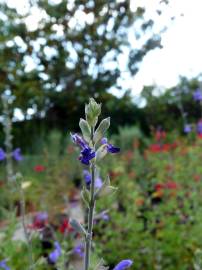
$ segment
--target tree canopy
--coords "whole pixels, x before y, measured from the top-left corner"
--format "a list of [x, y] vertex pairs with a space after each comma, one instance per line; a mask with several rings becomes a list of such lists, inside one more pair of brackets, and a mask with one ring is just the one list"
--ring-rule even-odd
[[[152, 19], [144, 19], [145, 8], [139, 7], [132, 9], [130, 1], [102, 0], [98, 1], [92, 0], [64, 0], [60, 1], [36, 0], [29, 3], [27, 10], [20, 12], [4, 3], [0, 3], [1, 10], [0, 23], [1, 32], [0, 47], [0, 93], [7, 92], [15, 97], [14, 106], [20, 108], [26, 117], [28, 108], [32, 108], [36, 117], [46, 116], [47, 118], [62, 119], [68, 119], [71, 115], [73, 123], [90, 95], [102, 101], [108, 102], [112, 98], [117, 100], [117, 107], [122, 102], [107, 92], [113, 87], [123, 90], [120, 82], [121, 72], [129, 72], [134, 75], [137, 71], [139, 64], [148, 51], [160, 46], [160, 36], [152, 30], [155, 23]], [[131, 46], [127, 36], [130, 29], [138, 39], [144, 36], [144, 43], [140, 46]], [[120, 60], [120, 55], [124, 56], [125, 63]], [[157, 11], [160, 17], [160, 3]]]

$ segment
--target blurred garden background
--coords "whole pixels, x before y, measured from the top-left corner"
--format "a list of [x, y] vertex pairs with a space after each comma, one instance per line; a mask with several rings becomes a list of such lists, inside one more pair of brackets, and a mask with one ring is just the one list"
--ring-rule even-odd
[[[103, 258], [111, 270], [119, 260], [129, 258], [134, 261], [131, 270], [198, 270], [202, 269], [202, 131], [202, 66], [200, 57], [202, 42], [200, 35], [202, 1], [162, 0], [139, 1], [133, 0], [0, 0], [0, 93], [1, 97], [0, 108], [0, 269], [6, 269], [1, 262], [4, 258], [10, 269], [18, 270], [30, 269], [25, 235], [20, 224], [23, 210], [25, 218], [24, 223], [31, 240], [36, 270], [55, 269], [80, 269], [83, 253], [80, 235], [70, 226], [69, 219], [74, 215], [84, 224], [86, 214], [81, 195], [82, 185], [86, 185], [86, 169], [78, 160], [78, 149], [74, 146], [70, 137], [70, 132], [80, 132], [79, 119], [84, 116], [85, 105], [92, 96], [98, 103], [102, 103], [102, 118], [110, 116], [111, 125], [107, 136], [112, 143], [120, 147], [121, 152], [113, 158], [106, 157], [101, 164], [103, 174], [99, 175], [102, 184], [107, 173], [118, 190], [106, 198], [99, 200], [97, 204], [93, 249], [93, 257]], [[56, 239], [61, 244], [63, 252], [57, 263], [50, 260], [49, 255]], [[12, 177], [17, 173], [20, 180], [13, 184]]]

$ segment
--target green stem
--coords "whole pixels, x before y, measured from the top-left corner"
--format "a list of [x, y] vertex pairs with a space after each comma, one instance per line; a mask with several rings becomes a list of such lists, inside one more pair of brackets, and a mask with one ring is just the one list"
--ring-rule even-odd
[[[90, 255], [92, 239], [93, 225], [93, 218], [95, 203], [94, 192], [95, 194], [95, 171], [96, 167], [94, 163], [92, 163], [91, 166], [91, 182], [90, 191], [91, 197], [88, 212], [88, 224], [87, 235], [85, 241], [85, 247], [84, 266], [84, 270], [88, 270], [89, 269], [90, 261]], [[93, 144], [93, 148], [94, 148], [94, 144], [93, 139], [94, 131], [95, 130], [91, 129], [91, 139]]]
[[34, 270], [34, 264], [33, 253], [32, 242], [30, 238], [29, 234], [27, 230], [25, 219], [25, 201], [24, 192], [21, 186], [21, 183], [19, 183], [19, 187], [21, 198], [20, 202], [21, 208], [21, 214], [22, 224], [25, 236], [27, 243], [28, 252], [29, 264], [29, 270]]

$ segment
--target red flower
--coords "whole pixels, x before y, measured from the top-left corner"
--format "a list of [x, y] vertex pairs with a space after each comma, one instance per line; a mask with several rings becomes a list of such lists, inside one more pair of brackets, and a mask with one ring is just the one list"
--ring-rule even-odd
[[39, 213], [34, 217], [33, 222], [32, 224], [28, 225], [28, 228], [31, 229], [36, 230], [40, 230], [44, 228], [48, 223], [48, 217], [47, 213], [43, 212], [45, 213], [41, 212], [43, 213]]
[[165, 188], [165, 185], [162, 183], [157, 183], [155, 186], [155, 191], [157, 191], [161, 190]]
[[201, 178], [199, 175], [194, 175], [193, 177], [195, 182], [199, 182]]
[[34, 171], [37, 172], [41, 172], [45, 171], [46, 167], [45, 169], [45, 166], [41, 165], [37, 165], [34, 167]]
[[166, 132], [164, 131], [156, 131], [155, 136], [156, 141], [158, 141], [162, 140], [166, 138]]
[[4, 181], [2, 180], [0, 180], [0, 187], [3, 187], [4, 185]]
[[73, 230], [73, 228], [70, 224], [68, 219], [64, 219], [63, 222], [59, 227], [59, 231], [63, 234], [66, 232], [72, 232]]
[[151, 144], [149, 148], [151, 152], [155, 153], [159, 153], [161, 150], [161, 146], [158, 144], [152, 144], [152, 146]]
[[177, 189], [178, 187], [177, 183], [173, 181], [167, 181], [166, 186], [167, 189]]

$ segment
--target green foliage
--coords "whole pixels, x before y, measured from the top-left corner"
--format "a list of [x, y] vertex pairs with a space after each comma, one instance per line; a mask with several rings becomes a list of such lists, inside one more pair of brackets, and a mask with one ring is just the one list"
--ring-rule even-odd
[[[200, 163], [201, 157], [201, 140], [199, 139], [192, 144], [178, 139], [178, 147], [174, 150], [154, 152], [149, 149], [142, 155], [137, 148], [124, 152], [122, 156], [113, 161], [107, 160], [106, 165], [109, 168], [113, 168], [111, 175], [112, 183], [119, 188], [113, 197], [100, 201], [98, 205], [99, 209], [110, 209], [109, 215], [110, 219], [96, 225], [96, 241], [101, 255], [111, 266], [115, 265], [116, 261], [125, 258], [130, 258], [135, 261], [132, 269], [166, 269], [170, 270], [183, 269], [196, 269], [197, 265], [201, 265], [196, 253], [202, 249], [202, 239], [200, 235], [201, 228], [202, 208], [201, 194], [202, 190], [201, 174], [202, 172]], [[104, 228], [105, 234], [102, 233]]]
[[143, 89], [141, 96], [145, 101], [146, 105], [143, 109], [144, 115], [146, 120], [147, 126], [151, 128], [161, 126], [166, 130], [176, 129], [183, 133], [183, 127], [185, 123], [195, 123], [201, 116], [201, 106], [198, 102], [194, 101], [193, 96], [194, 91], [201, 86], [201, 80], [200, 75], [198, 78], [194, 78], [190, 80], [183, 77], [180, 80], [179, 84], [174, 87], [167, 89], [163, 89], [157, 86], [148, 86]]

